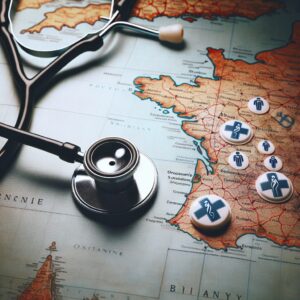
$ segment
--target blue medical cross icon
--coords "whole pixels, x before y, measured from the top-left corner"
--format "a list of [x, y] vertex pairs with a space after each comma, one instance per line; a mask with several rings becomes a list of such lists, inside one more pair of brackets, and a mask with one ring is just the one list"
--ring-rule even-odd
[[231, 131], [231, 138], [239, 140], [238, 139], [240, 138], [240, 134], [244, 134], [247, 135], [249, 131], [248, 129], [244, 128], [242, 128], [242, 123], [237, 121], [235, 121], [233, 125], [234, 126], [228, 125], [225, 126], [225, 131]]
[[226, 206], [225, 205], [220, 199], [215, 202], [212, 204], [208, 198], [205, 198], [198, 202], [201, 206], [201, 208], [194, 213], [198, 220], [199, 219], [206, 215], [207, 215], [211, 222], [214, 222], [220, 219], [221, 217], [218, 212], [218, 208], [219, 209]]
[[281, 189], [284, 188], [289, 188], [289, 185], [287, 180], [279, 180], [276, 173], [268, 173], [267, 175], [268, 181], [264, 182], [261, 183], [261, 187], [263, 191], [270, 190], [271, 188], [274, 197], [282, 197], [283, 195]]

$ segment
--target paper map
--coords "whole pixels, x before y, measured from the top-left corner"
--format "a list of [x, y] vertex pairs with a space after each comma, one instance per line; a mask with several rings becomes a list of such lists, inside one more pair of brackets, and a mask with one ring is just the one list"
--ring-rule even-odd
[[[0, 182], [0, 228], [1, 232], [0, 255], [0, 299], [86, 299], [227, 299], [298, 299], [300, 292], [298, 281], [300, 273], [300, 221], [299, 217], [300, 197], [299, 151], [300, 147], [299, 103], [300, 59], [300, 5], [294, 1], [211, 1], [188, 0], [184, 1], [138, 0], [133, 9], [131, 21], [154, 28], [178, 21], [185, 27], [185, 42], [183, 46], [175, 48], [160, 44], [153, 40], [128, 34], [112, 34], [101, 51], [83, 55], [62, 73], [53, 87], [36, 103], [31, 130], [54, 138], [79, 144], [84, 149], [103, 136], [122, 136], [134, 142], [141, 152], [151, 157], [157, 166], [159, 175], [159, 190], [157, 198], [149, 211], [133, 223], [121, 228], [108, 226], [84, 216], [73, 202], [69, 184], [74, 168], [50, 155], [25, 146], [15, 164]], [[56, 49], [76, 41], [87, 32], [97, 30], [102, 27], [101, 16], [109, 16], [110, 5], [108, 1], [21, 0], [18, 5], [12, 28], [20, 42], [35, 49]], [[266, 156], [258, 152], [256, 146], [261, 139], [268, 139], [274, 142], [277, 156], [283, 160], [282, 171], [291, 181], [295, 190], [291, 200], [281, 204], [272, 204], [260, 198], [255, 189], [255, 179], [267, 170], [262, 163]], [[216, 194], [228, 201], [232, 211], [232, 222], [223, 234], [215, 236], [204, 235], [192, 225], [189, 218], [189, 207], [196, 198], [206, 194]], [[0, 62], [1, 82], [0, 121], [13, 124], [19, 105], [1, 47]], [[230, 119], [239, 119], [249, 124], [254, 131], [254, 138], [245, 145], [236, 146], [225, 143], [219, 135], [219, 127]], [[227, 162], [228, 155], [236, 150], [246, 153], [249, 159], [249, 168], [235, 171]], [[248, 109], [248, 100], [257, 96], [264, 97], [270, 104], [270, 112], [257, 116]], [[48, 62], [22, 53], [28, 74], [33, 74]]]

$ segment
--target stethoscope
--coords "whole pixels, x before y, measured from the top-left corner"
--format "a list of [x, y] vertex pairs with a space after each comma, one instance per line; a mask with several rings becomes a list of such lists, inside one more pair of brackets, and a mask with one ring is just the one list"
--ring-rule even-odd
[[[14, 127], [0, 123], [0, 136], [8, 139], [0, 152], [0, 169], [3, 174], [15, 157], [22, 144], [32, 146], [59, 156], [63, 160], [71, 163], [76, 162], [82, 163], [74, 172], [72, 179], [72, 194], [77, 204], [87, 212], [106, 217], [116, 217], [133, 215], [142, 211], [151, 204], [157, 191], [158, 184], [156, 167], [150, 158], [143, 154], [128, 140], [117, 137], [104, 138], [96, 142], [83, 154], [79, 146], [69, 143], [65, 143], [25, 131], [28, 129], [32, 113], [34, 101], [38, 99], [50, 79], [72, 60], [81, 54], [88, 51], [95, 51], [102, 47], [106, 35], [115, 28], [126, 28], [149, 35], [163, 41], [174, 43], [180, 43], [183, 38], [183, 31], [182, 26], [178, 24], [160, 28], [158, 31], [124, 21], [128, 19], [134, 0], [122, 0], [117, 3], [112, 2], [110, 18], [103, 18], [107, 22], [99, 32], [89, 34], [75, 43], [65, 48], [47, 51], [39, 51], [29, 48], [17, 41], [13, 33], [9, 28], [11, 24], [10, 18], [12, 7], [12, 0], [2, 0], [0, 17], [1, 23], [0, 39], [8, 59], [20, 100], [20, 111]], [[30, 54], [39, 57], [57, 57], [51, 63], [30, 79], [25, 75], [17, 45]]]

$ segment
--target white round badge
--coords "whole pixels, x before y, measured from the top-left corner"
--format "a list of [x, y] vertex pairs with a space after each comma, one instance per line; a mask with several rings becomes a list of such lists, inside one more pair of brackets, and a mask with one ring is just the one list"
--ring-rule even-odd
[[273, 143], [271, 141], [267, 140], [262, 140], [257, 144], [257, 148], [260, 153], [265, 154], [271, 154], [275, 151], [275, 147]]
[[236, 169], [240, 169], [240, 170], [248, 168], [249, 162], [248, 158], [246, 154], [240, 151], [233, 151], [228, 158], [228, 162], [230, 166]]
[[250, 141], [253, 135], [253, 132], [250, 126], [244, 122], [239, 120], [230, 120], [221, 125], [219, 132], [222, 139], [231, 144], [244, 144]]
[[274, 203], [281, 203], [286, 201], [290, 199], [293, 193], [293, 187], [291, 182], [284, 174], [277, 172], [266, 172], [258, 177], [256, 181], [256, 189], [261, 198], [269, 202]]
[[231, 210], [229, 204], [222, 198], [216, 195], [205, 195], [196, 199], [192, 204], [189, 211], [191, 221], [195, 227], [196, 227], [200, 230], [206, 231], [210, 231], [219, 230], [225, 226], [230, 222], [231, 218]]
[[248, 103], [248, 107], [251, 112], [258, 114], [265, 114], [269, 109], [269, 105], [268, 101], [261, 97], [256, 97], [251, 99], [250, 99]]
[[277, 156], [274, 155], [266, 157], [264, 161], [264, 165], [268, 170], [273, 171], [277, 171], [281, 169], [283, 165], [282, 160]]

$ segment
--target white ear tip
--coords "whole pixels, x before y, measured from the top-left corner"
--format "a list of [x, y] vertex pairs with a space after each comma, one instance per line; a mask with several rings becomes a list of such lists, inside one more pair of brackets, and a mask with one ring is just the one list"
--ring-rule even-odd
[[161, 41], [165, 41], [173, 43], [180, 43], [183, 41], [183, 37], [184, 33], [183, 26], [180, 24], [174, 24], [170, 25], [162, 27], [159, 28], [159, 38]]

